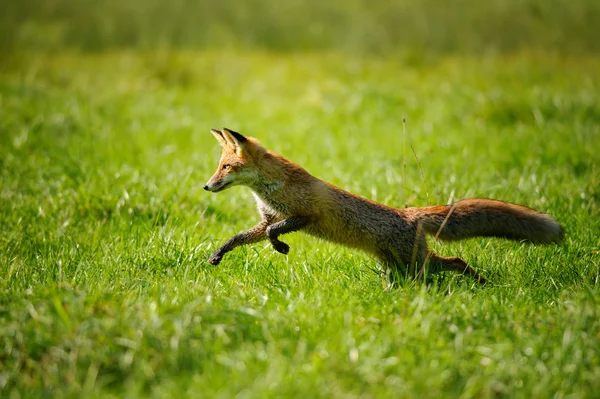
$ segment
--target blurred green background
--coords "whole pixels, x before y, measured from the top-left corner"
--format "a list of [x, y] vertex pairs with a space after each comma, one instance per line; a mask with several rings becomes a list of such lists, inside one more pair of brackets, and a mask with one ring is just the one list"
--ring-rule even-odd
[[62, 48], [96, 51], [119, 48], [155, 49], [160, 47], [185, 48], [226, 48], [261, 49], [281, 51], [336, 50], [367, 54], [399, 53], [426, 54], [518, 51], [524, 48], [574, 54], [599, 52], [598, 28], [600, 20], [600, 0], [412, 0], [390, 1], [346, 0], [288, 0], [284, 1], [262, 0], [233, 1], [227, 0], [107, 0], [99, 1], [77, 0], [3, 0], [0, 5], [0, 48], [4, 53], [20, 49], [52, 50]]
[[[597, 398], [600, 391], [600, 147], [600, 0], [439, 0], [371, 1], [359, 0], [203, 1], [181, 0], [0, 0], [0, 398], [62, 397], [377, 398]], [[208, 128], [225, 126], [257, 137], [269, 148], [307, 168], [312, 174], [350, 191], [399, 208], [447, 203], [466, 197], [490, 197], [523, 204], [547, 212], [563, 223], [568, 236], [561, 245], [535, 246], [504, 240], [473, 239], [455, 243], [430, 243], [443, 256], [459, 256], [491, 280], [483, 290], [472, 286], [471, 280], [449, 273], [431, 279], [432, 286], [408, 281], [402, 289], [386, 291], [375, 261], [365, 254], [297, 233], [285, 236], [292, 249], [286, 258], [264, 243], [236, 249], [217, 268], [206, 264], [211, 253], [233, 235], [259, 220], [250, 190], [241, 187], [219, 194], [206, 193], [201, 187], [216, 169], [220, 150]]]

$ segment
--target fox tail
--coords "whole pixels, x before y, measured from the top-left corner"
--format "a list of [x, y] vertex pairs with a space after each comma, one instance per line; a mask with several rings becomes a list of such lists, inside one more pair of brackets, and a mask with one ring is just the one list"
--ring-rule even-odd
[[564, 236], [563, 227], [555, 220], [546, 214], [524, 206], [496, 200], [475, 198], [462, 200], [451, 205], [434, 206], [419, 208], [413, 208], [417, 219], [427, 233], [434, 235], [439, 239], [448, 241], [459, 240], [474, 237], [498, 237], [543, 244], [560, 242]]

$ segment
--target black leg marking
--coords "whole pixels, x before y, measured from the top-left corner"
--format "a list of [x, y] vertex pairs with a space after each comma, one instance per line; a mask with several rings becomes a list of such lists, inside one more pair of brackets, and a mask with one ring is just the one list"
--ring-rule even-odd
[[465, 262], [461, 259], [457, 257], [442, 257], [438, 255], [433, 254], [431, 261], [429, 264], [430, 272], [435, 273], [443, 271], [451, 271], [459, 273], [470, 276], [477, 282], [482, 285], [485, 285], [487, 283], [486, 279], [482, 276]]
[[307, 225], [311, 220], [305, 216], [292, 216], [292, 217], [268, 226], [266, 230], [266, 235], [275, 249], [277, 251], [283, 254], [287, 254], [290, 248], [287, 244], [279, 240], [277, 236], [299, 230]]
[[266, 238], [265, 232], [267, 229], [268, 225], [266, 221], [262, 221], [262, 222], [250, 229], [241, 233], [235, 235], [216, 251], [211, 256], [208, 261], [211, 265], [218, 265], [222, 259], [223, 256], [228, 252], [239, 246], [245, 245], [258, 242]]

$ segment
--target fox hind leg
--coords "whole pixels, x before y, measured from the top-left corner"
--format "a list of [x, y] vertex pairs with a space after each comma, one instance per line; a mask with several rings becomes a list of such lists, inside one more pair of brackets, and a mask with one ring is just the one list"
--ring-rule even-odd
[[382, 267], [382, 277], [384, 277], [384, 284], [386, 287], [386, 291], [401, 287], [403, 283], [415, 277], [410, 275], [409, 269], [407, 266], [408, 262], [402, 261], [400, 257], [391, 251], [383, 249], [380, 250], [377, 256]]
[[429, 267], [431, 272], [451, 271], [459, 273], [470, 276], [477, 282], [481, 284], [486, 284], [486, 279], [482, 276], [459, 257], [442, 257], [436, 254], [432, 254], [430, 261]]

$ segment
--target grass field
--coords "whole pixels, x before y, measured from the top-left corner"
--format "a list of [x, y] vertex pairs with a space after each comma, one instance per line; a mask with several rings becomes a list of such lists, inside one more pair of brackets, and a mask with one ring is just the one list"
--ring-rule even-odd
[[[92, 55], [63, 52], [50, 56], [25, 54], [4, 65], [0, 73], [0, 392], [2, 397], [355, 397], [519, 397], [592, 398], [600, 392], [600, 57], [561, 57], [528, 53], [484, 58], [450, 57], [433, 60], [354, 58], [348, 55], [199, 52], [115, 52]], [[479, 195], [520, 203], [553, 214], [564, 226], [568, 235], [562, 245], [538, 246], [493, 239], [476, 239], [454, 244], [431, 244], [441, 254], [461, 256], [492, 282], [483, 289], [461, 276], [448, 274], [385, 292], [375, 261], [362, 254], [295, 233], [286, 238], [292, 249], [286, 258], [264, 243], [235, 250], [216, 268], [205, 262], [213, 250], [235, 233], [253, 225], [258, 217], [249, 190], [239, 187], [217, 194], [203, 192], [202, 186], [215, 170], [220, 149], [208, 129], [225, 126], [259, 138], [266, 146], [306, 167], [311, 173], [351, 191], [397, 207], [439, 204]]]

